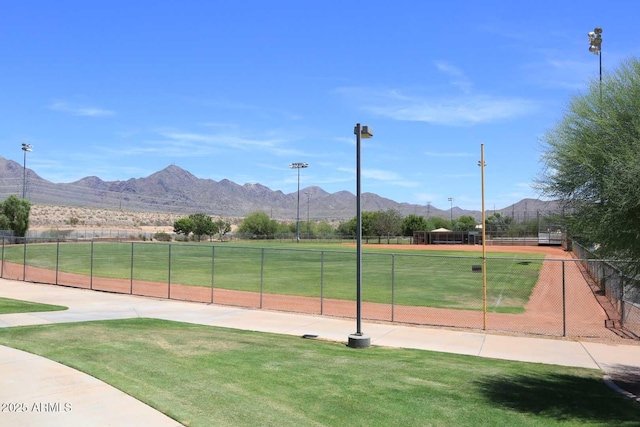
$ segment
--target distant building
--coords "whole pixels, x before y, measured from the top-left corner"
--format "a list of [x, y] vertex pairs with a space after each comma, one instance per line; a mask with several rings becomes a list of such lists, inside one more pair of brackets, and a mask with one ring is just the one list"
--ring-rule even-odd
[[437, 244], [465, 244], [470, 245], [481, 244], [481, 234], [476, 231], [454, 231], [442, 228], [429, 231], [418, 231], [414, 232], [413, 239], [414, 244], [422, 244], [426, 245]]

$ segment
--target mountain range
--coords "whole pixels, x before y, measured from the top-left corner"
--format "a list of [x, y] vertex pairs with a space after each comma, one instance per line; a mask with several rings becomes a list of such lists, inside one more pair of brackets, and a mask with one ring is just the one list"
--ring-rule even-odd
[[[187, 214], [201, 212], [220, 217], [243, 217], [254, 211], [263, 211], [277, 219], [295, 219], [298, 214], [298, 192], [287, 194], [259, 184], [238, 184], [226, 179], [219, 181], [199, 178], [177, 166], [171, 165], [146, 177], [129, 179], [125, 181], [104, 181], [95, 176], [86, 177], [71, 183], [53, 183], [42, 178], [32, 170], [0, 156], [0, 201], [12, 194], [22, 197], [24, 187], [26, 197], [34, 204], [89, 207], [138, 211], [170, 212]], [[328, 193], [316, 185], [300, 189], [299, 198], [299, 215], [301, 220], [343, 220], [353, 218], [356, 214], [356, 195], [347, 191]], [[441, 209], [428, 205], [401, 203], [370, 193], [362, 193], [362, 211], [398, 210], [403, 216], [413, 214], [428, 217], [456, 218], [462, 215], [469, 215], [480, 221], [481, 211], [465, 210], [457, 207]], [[496, 212], [513, 217], [517, 221], [536, 218], [539, 213], [558, 212], [558, 202], [533, 199], [524, 199], [505, 208], [488, 210], [487, 215]]]

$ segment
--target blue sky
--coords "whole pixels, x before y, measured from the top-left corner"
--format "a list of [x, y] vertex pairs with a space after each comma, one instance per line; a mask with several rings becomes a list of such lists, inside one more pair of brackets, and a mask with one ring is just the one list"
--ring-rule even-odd
[[175, 163], [200, 178], [259, 184], [291, 194], [297, 190], [297, 173], [288, 167], [291, 162], [308, 162], [310, 167], [301, 171], [301, 187], [316, 185], [329, 192], [345, 190], [355, 193], [355, 123], [371, 126], [375, 137], [362, 142], [362, 189], [397, 201], [448, 208], [451, 204], [467, 209], [481, 208], [480, 144], [485, 143], [485, 198], [487, 209], [506, 207], [526, 197], [539, 197], [530, 185], [540, 171], [541, 138], [561, 117], [571, 96], [585, 90], [598, 74], [598, 57], [589, 52], [587, 33], [597, 26], [604, 28], [602, 55], [604, 73], [632, 55], [640, 56], [640, 38], [637, 25], [640, 3], [633, 1], [534, 1], [294, 1], [53, 1], [6, 0], [0, 6], [0, 156], [23, 163], [22, 142], [33, 144], [26, 166], [52, 182], [71, 182], [92, 174], [108, 181], [144, 177]]

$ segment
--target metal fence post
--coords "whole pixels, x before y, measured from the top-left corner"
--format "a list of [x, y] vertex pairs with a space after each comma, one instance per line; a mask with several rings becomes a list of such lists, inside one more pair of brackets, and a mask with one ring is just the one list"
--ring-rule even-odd
[[171, 252], [172, 246], [169, 242], [168, 249], [168, 297], [166, 298], [170, 299], [171, 283]]
[[23, 276], [22, 280], [25, 281], [26, 281], [26, 270], [27, 246], [27, 240], [26, 235], [24, 238], [23, 236], [24, 242], [23, 261]]
[[324, 251], [321, 251], [321, 257], [320, 276], [321, 274], [320, 281], [320, 314], [323, 315], [323, 306], [324, 300], [323, 296], [324, 286]]
[[59, 283], [59, 260], [60, 242], [60, 238], [57, 239], [56, 252], [56, 261], [55, 266], [56, 264], [55, 271], [55, 284], [58, 285]]
[[92, 238], [90, 245], [90, 289], [93, 290], [93, 272], [94, 252], [94, 241]]
[[264, 308], [263, 307], [263, 295], [264, 275], [264, 253], [265, 249], [263, 247], [261, 250], [261, 263], [260, 284], [260, 309]]
[[3, 234], [2, 239], [2, 256], [0, 268], [0, 278], [4, 278], [4, 270], [5, 250], [5, 237]]
[[565, 273], [565, 262], [563, 259], [562, 264], [562, 301], [563, 307], [562, 305], [563, 323], [563, 337], [567, 337], [566, 311], [566, 296]]
[[131, 242], [131, 248], [130, 267], [130, 294], [132, 294], [133, 287], [133, 283], [134, 263], [134, 242]]
[[619, 273], [622, 279], [621, 282], [621, 293], [620, 316], [620, 327], [623, 328], [625, 323], [625, 286], [624, 279], [621, 272]]
[[391, 321], [394, 322], [395, 318], [394, 319], [395, 307], [395, 253], [390, 256], [392, 257], [391, 270]]
[[215, 246], [212, 245], [212, 252], [211, 259], [212, 257], [211, 264], [211, 299], [210, 301], [212, 305], [214, 301], [214, 285], [215, 265]]

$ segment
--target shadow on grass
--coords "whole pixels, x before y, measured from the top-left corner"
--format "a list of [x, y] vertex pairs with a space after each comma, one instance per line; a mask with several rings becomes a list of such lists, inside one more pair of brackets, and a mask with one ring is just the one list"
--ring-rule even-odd
[[606, 368], [606, 372], [618, 387], [628, 392], [640, 397], [640, 368], [634, 366], [622, 365], [613, 365]]
[[479, 390], [485, 397], [499, 407], [508, 408], [519, 412], [539, 415], [560, 421], [580, 420], [585, 422], [589, 421], [609, 425], [638, 425], [640, 417], [640, 405], [609, 389], [602, 379], [560, 374], [544, 376], [537, 376], [523, 374], [500, 378], [489, 378], [475, 383]]

